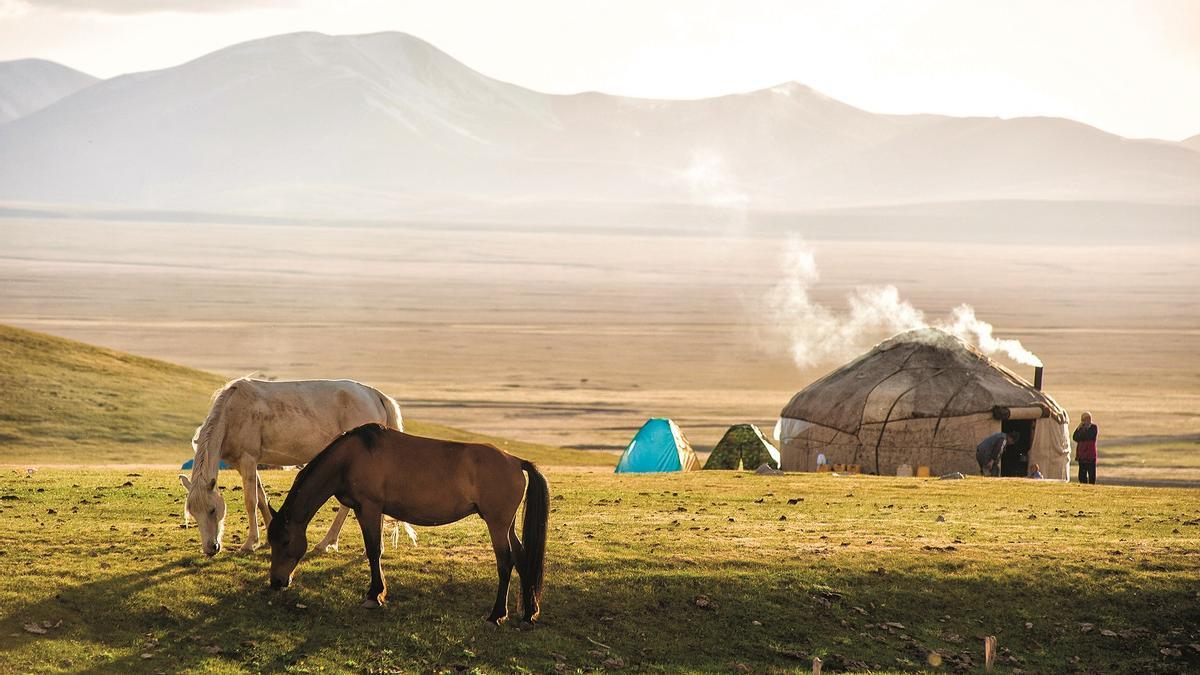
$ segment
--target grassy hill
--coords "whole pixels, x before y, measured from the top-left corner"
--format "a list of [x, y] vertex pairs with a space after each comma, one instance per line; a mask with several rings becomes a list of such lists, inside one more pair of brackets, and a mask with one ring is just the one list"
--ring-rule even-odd
[[[954, 481], [799, 474], [769, 476], [723, 471], [638, 476], [550, 469], [552, 504], [542, 628], [487, 627], [480, 619], [495, 597], [495, 564], [485, 526], [474, 516], [449, 526], [419, 529], [419, 547], [388, 548], [383, 559], [390, 604], [375, 611], [358, 607], [369, 578], [358, 527], [346, 526], [340, 552], [303, 559], [292, 588], [282, 593], [267, 589], [269, 553], [232, 554], [246, 527], [240, 504], [230, 508], [225, 551], [211, 560], [201, 556], [196, 528], [180, 529], [181, 490], [173, 471], [88, 468], [0, 474], [0, 672], [484, 672], [808, 672], [813, 655], [826, 660], [826, 672], [983, 672], [983, 636], [999, 637], [998, 673], [1200, 673], [1200, 555], [1200, 504], [1192, 491], [976, 478]], [[267, 490], [278, 500], [294, 476], [264, 471]], [[329, 504], [309, 529], [310, 542], [322, 534], [334, 514]]]
[[[191, 437], [208, 410], [212, 393], [226, 381], [218, 375], [41, 333], [0, 325], [0, 463], [59, 464], [177, 464], [191, 455]], [[455, 440], [489, 442], [528, 459], [547, 464], [572, 465], [610, 465], [615, 462], [610, 456], [494, 438], [440, 425], [405, 418], [406, 429], [415, 434]]]

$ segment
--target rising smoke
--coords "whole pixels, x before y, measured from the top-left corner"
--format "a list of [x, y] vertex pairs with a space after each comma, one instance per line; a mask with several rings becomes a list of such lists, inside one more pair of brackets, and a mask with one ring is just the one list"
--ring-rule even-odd
[[1017, 340], [996, 338], [992, 325], [979, 319], [970, 305], [959, 305], [943, 320], [928, 321], [922, 312], [900, 297], [898, 289], [893, 285], [858, 288], [846, 297], [847, 309], [840, 312], [814, 301], [809, 292], [820, 279], [814, 252], [799, 238], [788, 239], [784, 254], [781, 281], [768, 292], [765, 301], [767, 315], [772, 318], [774, 327], [789, 340], [791, 355], [798, 367], [809, 367], [823, 363], [844, 361], [864, 351], [880, 339], [911, 329], [934, 327], [947, 331], [989, 354], [1002, 353], [1018, 363], [1040, 367], [1043, 363]]

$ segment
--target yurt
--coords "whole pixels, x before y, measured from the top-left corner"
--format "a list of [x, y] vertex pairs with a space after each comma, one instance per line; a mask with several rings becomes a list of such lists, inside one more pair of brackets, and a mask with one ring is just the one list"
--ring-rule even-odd
[[700, 464], [696, 455], [689, 443], [673, 420], [662, 418], [651, 418], [643, 425], [627, 446], [619, 460], [615, 472], [620, 473], [638, 473], [692, 471], [700, 469]]
[[1037, 463], [1045, 479], [1069, 480], [1068, 414], [1041, 388], [1041, 367], [1035, 371], [1035, 383], [1028, 382], [953, 335], [934, 328], [924, 328], [896, 335], [797, 393], [783, 409], [776, 433], [781, 449], [781, 468], [788, 471], [815, 471], [818, 454], [823, 452], [830, 464], [861, 465], [862, 471], [893, 476], [904, 465], [915, 470], [925, 466], [935, 475], [958, 471], [968, 475], [979, 473], [975, 448], [985, 437], [998, 431], [1011, 432], [1017, 439], [1001, 456], [1001, 476], [1025, 476], [1030, 466]]
[[730, 427], [713, 449], [704, 466], [704, 470], [717, 469], [735, 469], [755, 470], [764, 463], [774, 469], [778, 469], [780, 457], [778, 451], [763, 435], [758, 427], [752, 424], [738, 424]]

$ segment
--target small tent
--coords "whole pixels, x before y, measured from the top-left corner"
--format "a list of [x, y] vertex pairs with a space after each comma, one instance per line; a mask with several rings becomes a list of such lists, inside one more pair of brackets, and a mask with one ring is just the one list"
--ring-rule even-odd
[[664, 418], [652, 418], [645, 423], [630, 442], [623, 453], [615, 469], [615, 473], [635, 473], [691, 471], [700, 469], [700, 464], [696, 455], [691, 446], [678, 427], [672, 420]]
[[758, 427], [752, 424], [737, 424], [729, 428], [713, 450], [704, 466], [704, 469], [738, 469], [753, 470], [766, 463], [773, 469], [778, 469], [780, 457], [778, 450], [765, 439]]
[[835, 464], [859, 465], [881, 475], [895, 475], [902, 465], [929, 467], [934, 475], [958, 471], [967, 475], [979, 473], [975, 447], [986, 436], [1004, 430], [1017, 438], [1001, 457], [1001, 474], [1023, 477], [1031, 464], [1038, 464], [1046, 479], [1068, 480], [1070, 450], [1067, 412], [1040, 388], [1040, 370], [1032, 384], [953, 335], [934, 328], [923, 328], [896, 335], [797, 393], [782, 411], [776, 435], [781, 447], [781, 467], [786, 471], [814, 471], [819, 453]]

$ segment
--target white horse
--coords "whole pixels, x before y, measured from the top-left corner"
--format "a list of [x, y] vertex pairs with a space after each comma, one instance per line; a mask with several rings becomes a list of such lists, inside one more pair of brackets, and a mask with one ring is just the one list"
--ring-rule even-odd
[[[204, 553], [210, 557], [220, 551], [226, 512], [225, 502], [216, 486], [221, 459], [240, 472], [250, 528], [241, 552], [253, 551], [260, 544], [257, 511], [261, 511], [265, 527], [270, 521], [267, 496], [257, 471], [258, 464], [294, 465], [308, 462], [342, 433], [367, 423], [378, 423], [402, 431], [400, 408], [393, 399], [371, 387], [349, 380], [266, 381], [243, 378], [231, 381], [216, 392], [209, 414], [193, 438], [194, 460], [191, 477], [178, 476], [187, 493], [185, 513], [196, 519]], [[316, 551], [336, 550], [338, 534], [350, 509], [341, 504], [331, 529], [317, 546]], [[412, 529], [404, 524], [412, 537]]]

